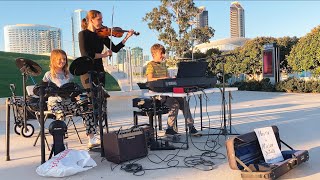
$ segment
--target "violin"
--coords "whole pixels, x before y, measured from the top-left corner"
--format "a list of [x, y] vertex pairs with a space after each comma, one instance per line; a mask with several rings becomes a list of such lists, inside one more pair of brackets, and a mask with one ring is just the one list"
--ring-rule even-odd
[[[112, 35], [113, 36], [118, 38], [122, 37], [125, 32], [129, 32], [130, 31], [126, 30], [121, 29], [123, 28], [117, 27], [110, 28], [103, 26], [100, 28], [95, 30], [95, 31], [99, 37], [105, 38]], [[134, 32], [134, 36], [135, 34], [136, 36], [140, 34], [139, 32]]]

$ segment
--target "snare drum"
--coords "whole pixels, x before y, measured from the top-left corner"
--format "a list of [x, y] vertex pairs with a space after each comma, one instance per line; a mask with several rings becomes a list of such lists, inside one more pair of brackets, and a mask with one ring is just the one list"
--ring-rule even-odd
[[57, 94], [57, 93], [59, 89], [56, 85], [55, 83], [49, 82], [42, 82], [42, 83], [35, 85], [34, 89], [33, 87], [33, 92], [36, 96], [40, 96], [40, 88], [41, 86], [44, 87], [44, 97], [52, 96], [56, 94]]

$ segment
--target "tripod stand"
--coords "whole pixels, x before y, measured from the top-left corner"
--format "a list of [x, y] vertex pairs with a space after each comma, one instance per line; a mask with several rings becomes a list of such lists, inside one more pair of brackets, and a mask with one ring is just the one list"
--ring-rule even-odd
[[222, 88], [221, 92], [222, 98], [222, 116], [223, 124], [222, 128], [210, 128], [213, 129], [219, 129], [220, 131], [220, 133], [214, 133], [209, 135], [221, 135], [221, 134], [225, 136], [230, 135], [238, 135], [240, 134], [234, 133], [232, 133], [231, 114], [231, 103], [230, 105], [231, 99], [231, 94], [229, 90], [229, 117], [228, 121], [229, 125], [229, 131], [227, 125], [226, 111], [226, 107], [225, 88], [225, 65], [226, 61], [224, 57], [228, 56], [232, 56], [235, 54], [223, 54], [225, 55], [220, 55], [213, 57], [211, 56], [212, 61], [217, 58], [222, 58]]
[[94, 84], [92, 80], [93, 75], [96, 74], [100, 76], [104, 75], [104, 73], [98, 73], [94, 71], [88, 71], [89, 76], [90, 94], [93, 107], [93, 116], [95, 125], [99, 125], [100, 140], [101, 144], [100, 149], [101, 157], [105, 157], [104, 147], [103, 142], [103, 120], [106, 127], [106, 131], [108, 134], [109, 130], [108, 128], [107, 111], [107, 97], [109, 97], [109, 95], [105, 92], [104, 88], [103, 83], [98, 81], [98, 85]]

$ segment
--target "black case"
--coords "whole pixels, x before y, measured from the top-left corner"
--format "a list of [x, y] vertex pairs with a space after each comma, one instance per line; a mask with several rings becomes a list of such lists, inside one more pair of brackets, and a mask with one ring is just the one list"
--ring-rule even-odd
[[281, 143], [287, 146], [290, 150], [282, 151], [281, 152], [285, 160], [274, 164], [269, 164], [265, 163], [257, 137], [254, 131], [249, 133], [230, 138], [226, 142], [227, 154], [230, 168], [234, 170], [241, 170], [241, 175], [242, 179], [248, 179], [252, 180], [257, 179], [263, 179], [272, 180], [277, 178], [304, 162], [308, 161], [309, 157], [309, 154], [307, 150], [295, 150], [281, 140], [279, 134], [279, 130], [276, 126], [272, 126], [276, 138], [281, 151]]

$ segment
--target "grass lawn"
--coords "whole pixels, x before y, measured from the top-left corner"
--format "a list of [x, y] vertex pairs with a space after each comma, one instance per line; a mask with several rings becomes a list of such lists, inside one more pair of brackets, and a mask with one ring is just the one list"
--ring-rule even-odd
[[[33, 77], [36, 83], [40, 82], [43, 77], [44, 73], [49, 70], [49, 56], [34, 55], [17, 53], [5, 52], [0, 51], [0, 69], [1, 67], [0, 74], [0, 98], [12, 96], [9, 88], [9, 84], [15, 84], [16, 88], [16, 95], [22, 96], [22, 74], [16, 65], [15, 60], [19, 57], [27, 58], [35, 62], [41, 66], [42, 72], [40, 76]], [[106, 73], [106, 89], [109, 91], [116, 91], [121, 90], [117, 82], [110, 74]], [[33, 82], [30, 77], [27, 77], [27, 85], [33, 85]], [[80, 78], [75, 76], [75, 82], [81, 85]], [[71, 64], [72, 60], [69, 60], [69, 65]]]

